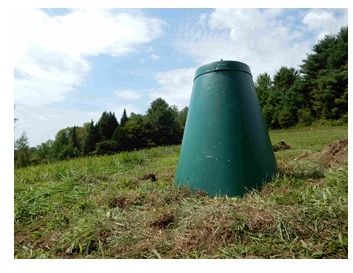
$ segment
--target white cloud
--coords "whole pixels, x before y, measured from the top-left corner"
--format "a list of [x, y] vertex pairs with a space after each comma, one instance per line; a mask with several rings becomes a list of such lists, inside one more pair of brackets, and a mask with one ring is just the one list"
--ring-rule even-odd
[[171, 105], [176, 105], [180, 109], [186, 106], [188, 106], [193, 84], [193, 79], [195, 71], [195, 68], [187, 68], [185, 69], [177, 69], [169, 71], [157, 73], [155, 78], [159, 86], [156, 90], [150, 91], [149, 96], [153, 100], [159, 97], [164, 99]]
[[[250, 66], [254, 78], [261, 73], [267, 72], [273, 75], [281, 66], [290, 66], [297, 67], [310, 51], [313, 45], [315, 33], [313, 34], [300, 22], [305, 13], [314, 12], [311, 10], [298, 12], [297, 17], [288, 16], [288, 10], [238, 9], [217, 9], [207, 17], [208, 23], [203, 26], [199, 24], [187, 25], [183, 31], [179, 31], [175, 43], [179, 53], [189, 55], [200, 64], [216, 61], [222, 59], [238, 60], [246, 63]], [[345, 22], [340, 16], [332, 14], [335, 20], [337, 30]], [[317, 26], [313, 23], [315, 18], [311, 15], [307, 21], [313, 26]], [[327, 28], [331, 30], [332, 20]], [[325, 23], [321, 28], [326, 29]]]
[[347, 10], [342, 10], [344, 11], [343, 16], [336, 16], [333, 11], [319, 10], [312, 10], [305, 15], [302, 21], [308, 28], [317, 32], [318, 32], [317, 36], [317, 40], [324, 38], [325, 35], [334, 34], [338, 32], [342, 26], [347, 25], [348, 21], [348, 15]]
[[133, 101], [138, 99], [141, 98], [142, 95], [138, 92], [133, 90], [118, 90], [113, 92], [113, 95], [120, 99], [127, 101]]
[[44, 11], [36, 9], [17, 9], [15, 15], [15, 103], [19, 104], [40, 106], [63, 100], [66, 94], [81, 84], [90, 71], [90, 67], [87, 57], [102, 54], [108, 54], [114, 56], [120, 56], [131, 52], [139, 45], [151, 41], [161, 33], [163, 22], [158, 19], [145, 17], [137, 13], [132, 15], [124, 12], [117, 13], [106, 10], [75, 10], [63, 16], [48, 16]]
[[152, 60], [156, 60], [160, 59], [160, 56], [156, 54], [151, 54], [150, 57]]
[[267, 72], [272, 74], [283, 65], [294, 66], [298, 64], [298, 61], [305, 57], [305, 53], [310, 49], [310, 45], [305, 41], [292, 37], [292, 30], [281, 21], [278, 18], [282, 11], [274, 12], [269, 12], [265, 10], [253, 9], [217, 9], [208, 17], [208, 27], [201, 29], [194, 28], [189, 32], [185, 32], [176, 44], [180, 52], [187, 52], [197, 61], [201, 64], [216, 61], [222, 59], [226, 60], [228, 59], [241, 61], [247, 63], [251, 68], [254, 76], [260, 73]]

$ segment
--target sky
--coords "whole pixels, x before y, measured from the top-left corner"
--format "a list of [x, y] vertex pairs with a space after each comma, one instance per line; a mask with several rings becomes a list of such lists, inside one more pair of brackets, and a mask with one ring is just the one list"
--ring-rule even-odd
[[219, 60], [235, 60], [247, 63], [250, 67], [255, 81], [258, 75], [266, 72], [273, 76], [283, 65], [297, 68], [311, 51], [314, 44], [327, 35], [337, 33], [342, 26], [347, 26], [348, 9], [90, 9], [16, 9], [14, 16], [14, 58], [14, 84], [15, 116], [18, 120], [15, 125], [15, 133], [16, 139], [25, 131], [31, 146], [35, 146], [49, 139], [54, 139], [57, 131], [68, 126], [79, 126], [91, 120], [97, 121], [103, 111], [113, 111], [119, 120], [124, 109], [130, 114], [131, 112], [144, 114], [152, 101], [160, 96], [171, 105], [175, 105], [180, 109], [188, 105], [191, 93], [194, 73], [200, 65]]

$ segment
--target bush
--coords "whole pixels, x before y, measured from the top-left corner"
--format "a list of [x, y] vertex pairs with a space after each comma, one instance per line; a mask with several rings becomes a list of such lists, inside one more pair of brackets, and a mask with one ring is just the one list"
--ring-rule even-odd
[[113, 154], [117, 152], [118, 150], [118, 146], [116, 142], [112, 140], [104, 140], [106, 141], [102, 141], [96, 144], [96, 148], [95, 153], [98, 154], [102, 155], [103, 154]]
[[278, 120], [281, 127], [283, 128], [287, 128], [295, 124], [295, 121], [293, 116], [291, 112], [287, 110], [282, 110], [279, 114]]
[[310, 110], [308, 109], [300, 109], [298, 112], [298, 122], [300, 125], [309, 126], [314, 122], [314, 118]]

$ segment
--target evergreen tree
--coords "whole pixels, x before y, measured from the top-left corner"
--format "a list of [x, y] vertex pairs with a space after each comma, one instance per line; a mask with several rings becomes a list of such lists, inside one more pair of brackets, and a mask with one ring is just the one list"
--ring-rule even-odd
[[148, 136], [147, 134], [145, 117], [143, 115], [131, 113], [129, 119], [125, 125], [119, 132], [119, 136], [117, 142], [120, 149], [127, 150], [139, 149], [147, 147], [149, 145], [148, 140]]
[[120, 126], [122, 126], [123, 127], [126, 123], [128, 120], [127, 114], [126, 113], [126, 109], [124, 109], [120, 122]]
[[327, 36], [316, 44], [313, 49], [313, 53], [308, 55], [308, 56], [301, 66], [301, 71], [306, 82], [307, 82], [313, 113], [318, 120], [318, 118], [327, 119], [337, 119], [346, 115], [348, 108], [348, 28], [346, 27], [341, 29], [337, 35], [333, 36]]
[[118, 126], [119, 125], [114, 113], [110, 112], [103, 112], [97, 124], [97, 126], [99, 134], [100, 141], [109, 140], [111, 140], [115, 130]]
[[269, 95], [273, 86], [273, 84], [270, 75], [266, 73], [262, 74], [260, 74], [257, 78], [255, 85], [256, 92], [259, 102], [261, 108], [263, 108], [265, 105], [267, 101]]
[[99, 135], [97, 127], [95, 126], [93, 121], [91, 121], [87, 127], [87, 135], [83, 143], [83, 153], [87, 155], [88, 154], [94, 151], [99, 138], [98, 133]]
[[294, 68], [282, 67], [281, 67], [278, 72], [274, 75], [273, 82], [273, 88], [278, 89], [281, 93], [285, 94], [294, 83], [299, 77], [299, 73]]
[[181, 143], [183, 135], [186, 122], [188, 110], [188, 107], [184, 107], [183, 109], [179, 111], [177, 118], [177, 122], [178, 122], [180, 130], [178, 142], [176, 143]]
[[129, 150], [130, 144], [129, 145], [129, 140], [127, 136], [125, 126], [118, 126], [114, 132], [112, 139], [114, 141], [117, 143], [117, 150], [120, 151], [124, 151]]
[[78, 127], [74, 126], [71, 131], [70, 140], [71, 143], [70, 143], [75, 150], [75, 148], [79, 150], [80, 150], [80, 145], [79, 140], [77, 134], [77, 128]]

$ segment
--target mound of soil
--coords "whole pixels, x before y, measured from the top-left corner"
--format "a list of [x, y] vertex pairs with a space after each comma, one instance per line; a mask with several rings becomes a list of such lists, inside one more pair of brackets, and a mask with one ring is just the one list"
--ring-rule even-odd
[[110, 200], [109, 199], [108, 206], [109, 208], [113, 208], [118, 207], [123, 209], [126, 208], [126, 207], [128, 203], [127, 197], [123, 196], [117, 196], [119, 197], [115, 197]]
[[339, 165], [348, 161], [348, 138], [346, 138], [334, 142], [330, 144], [322, 150], [319, 152], [314, 152], [306, 151], [301, 155], [294, 160], [310, 160], [318, 163], [323, 166], [327, 168], [333, 167]]
[[280, 142], [272, 146], [272, 147], [275, 152], [278, 151], [289, 149], [292, 148], [283, 141], [280, 141]]
[[166, 228], [175, 221], [175, 217], [174, 214], [168, 213], [162, 215], [161, 216], [150, 224], [151, 227], [155, 227], [160, 229], [164, 229]]
[[141, 177], [141, 180], [151, 180], [153, 182], [157, 181], [156, 175], [152, 173], [148, 174], [147, 174]]
[[332, 167], [340, 164], [344, 162], [347, 162], [348, 158], [348, 138], [344, 139], [342, 139], [332, 143], [328, 147], [321, 151], [321, 160], [323, 163], [325, 167]]

